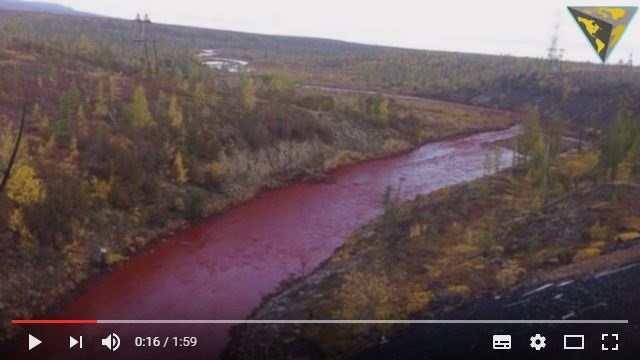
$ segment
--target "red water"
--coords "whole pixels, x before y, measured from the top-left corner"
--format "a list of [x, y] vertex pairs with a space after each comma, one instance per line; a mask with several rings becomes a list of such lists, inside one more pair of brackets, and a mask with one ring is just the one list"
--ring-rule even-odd
[[[58, 318], [101, 319], [244, 319], [258, 306], [265, 295], [272, 293], [283, 280], [307, 274], [332, 254], [349, 233], [381, 214], [382, 193], [388, 185], [397, 187], [402, 178], [401, 198], [406, 199], [481, 176], [488, 143], [514, 136], [520, 129], [515, 127], [505, 131], [491, 132], [426, 145], [408, 154], [381, 160], [370, 161], [341, 168], [330, 174], [328, 183], [300, 183], [266, 193], [258, 198], [231, 210], [224, 215], [170, 238], [150, 251], [134, 258], [96, 283], [59, 314]], [[121, 359], [158, 358], [150, 349], [134, 350], [134, 336], [198, 336], [197, 354], [183, 349], [178, 352], [185, 359], [203, 358], [216, 359], [229, 341], [229, 325], [118, 325], [97, 325], [42, 329], [40, 338], [51, 343], [63, 343], [49, 352], [60, 354], [59, 358], [106, 358]], [[118, 333], [124, 344], [113, 354], [100, 344], [100, 339], [111, 331]], [[68, 349], [68, 335], [84, 335], [84, 349]], [[505, 166], [511, 162], [511, 154], [505, 152], [503, 160]]]

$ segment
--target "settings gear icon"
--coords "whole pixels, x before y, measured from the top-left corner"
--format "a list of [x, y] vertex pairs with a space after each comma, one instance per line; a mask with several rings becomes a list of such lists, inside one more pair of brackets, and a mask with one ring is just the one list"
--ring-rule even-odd
[[536, 334], [536, 335], [531, 337], [530, 340], [530, 346], [537, 351], [539, 351], [544, 348], [546, 347], [546, 338], [540, 334]]

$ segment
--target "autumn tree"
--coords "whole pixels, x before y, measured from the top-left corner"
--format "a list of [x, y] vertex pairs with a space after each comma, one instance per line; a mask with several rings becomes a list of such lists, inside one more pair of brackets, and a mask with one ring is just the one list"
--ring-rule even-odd
[[245, 110], [252, 110], [255, 105], [256, 98], [255, 95], [255, 86], [252, 80], [244, 75], [240, 78], [239, 91], [240, 103]]
[[120, 94], [121, 90], [120, 83], [120, 79], [117, 74], [116, 76], [115, 74], [109, 77], [108, 86], [109, 104], [112, 108], [113, 107], [117, 104], [120, 99]]
[[174, 176], [176, 182], [180, 184], [184, 184], [188, 181], [187, 172], [187, 171], [184, 165], [183, 160], [182, 153], [180, 152], [179, 151], [175, 157], [173, 164]]
[[599, 163], [602, 169], [608, 172], [609, 180], [616, 180], [618, 176], [619, 167], [626, 157], [635, 139], [636, 129], [625, 106], [621, 104], [619, 110], [614, 120], [604, 134], [603, 142], [601, 148]]
[[79, 39], [78, 42], [78, 53], [81, 55], [86, 56], [90, 56], [94, 54], [96, 49], [95, 45], [92, 42], [85, 34], [81, 34]]
[[44, 185], [33, 168], [24, 162], [16, 165], [15, 169], [13, 170], [7, 186], [7, 196], [13, 201], [20, 206], [31, 205], [41, 202], [46, 196], [46, 191]]
[[96, 91], [95, 104], [93, 114], [97, 117], [102, 117], [106, 116], [108, 112], [108, 108], [106, 102], [104, 84], [101, 79], [98, 83]]
[[524, 153], [531, 158], [536, 150], [535, 148], [543, 136], [540, 124], [541, 117], [538, 108], [534, 107], [528, 111], [524, 124], [524, 129], [521, 142]]
[[30, 121], [35, 124], [36, 127], [40, 133], [43, 138], [49, 138], [50, 134], [50, 124], [48, 116], [42, 112], [41, 108], [39, 104], [35, 104], [32, 109], [31, 113], [29, 116]]
[[168, 112], [171, 124], [174, 128], [179, 129], [183, 129], [183, 112], [181, 107], [178, 102], [177, 98], [174, 94], [171, 99], [169, 108]]
[[81, 94], [74, 81], [71, 87], [60, 95], [58, 107], [58, 115], [55, 123], [53, 127], [53, 139], [56, 145], [60, 146], [64, 146], [68, 145], [71, 135], [71, 125], [72, 117], [76, 114], [81, 101]]
[[540, 183], [544, 182], [546, 176], [548, 176], [549, 166], [548, 155], [548, 146], [545, 142], [543, 137], [539, 137], [533, 147], [531, 151], [530, 166], [530, 172], [536, 182]]
[[59, 104], [60, 106], [59, 111], [61, 112], [70, 111], [74, 111], [76, 106], [80, 104], [81, 98], [81, 93], [77, 85], [74, 80], [69, 88], [69, 89], [62, 94], [59, 100]]
[[135, 88], [133, 96], [133, 100], [129, 107], [129, 111], [130, 123], [133, 127], [143, 127], [148, 125], [152, 123], [153, 119], [150, 111], [144, 87], [141, 85], [139, 85]]
[[389, 102], [387, 99], [383, 99], [379, 102], [377, 112], [378, 113], [378, 117], [382, 125], [386, 127], [389, 123]]
[[204, 101], [206, 98], [205, 88], [203, 83], [202, 81], [198, 81], [195, 85], [193, 94], [195, 99], [202, 101]]
[[81, 103], [77, 108], [76, 114], [75, 117], [75, 126], [77, 130], [77, 134], [80, 136], [84, 137], [88, 135], [89, 129], [84, 109], [84, 107]]
[[390, 115], [390, 105], [389, 100], [380, 96], [371, 96], [366, 98], [363, 105], [365, 109], [366, 114], [370, 116], [379, 121], [380, 125], [384, 127], [388, 126], [388, 123]]
[[69, 143], [71, 136], [71, 128], [70, 119], [69, 115], [57, 120], [54, 126], [53, 131], [52, 138], [53, 136], [53, 142], [58, 146], [65, 146]]
[[627, 155], [626, 161], [627, 161], [630, 167], [630, 173], [634, 178], [638, 178], [640, 174], [640, 135], [636, 135], [633, 144], [630, 149]]
[[7, 196], [15, 205], [11, 211], [9, 221], [9, 229], [15, 233], [19, 237], [21, 245], [26, 246], [32, 245], [33, 241], [33, 235], [29, 227], [25, 218], [25, 211], [31, 207], [41, 203], [47, 196], [46, 188], [34, 169], [25, 162], [20, 162], [13, 170], [6, 189]]
[[286, 74], [280, 73], [270, 75], [268, 86], [268, 91], [271, 95], [282, 96], [289, 94], [293, 91], [293, 82]]
[[557, 115], [552, 117], [551, 121], [550, 132], [550, 156], [553, 160], [559, 155], [562, 150], [562, 134], [564, 130], [564, 120], [559, 116]]

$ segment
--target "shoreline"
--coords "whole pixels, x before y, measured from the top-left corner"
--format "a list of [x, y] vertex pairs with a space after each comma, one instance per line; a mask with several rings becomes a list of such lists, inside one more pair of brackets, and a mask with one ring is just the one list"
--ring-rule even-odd
[[[297, 183], [314, 182], [307, 176], [299, 175], [287, 180], [279, 180], [279, 186], [264, 186], [248, 199], [229, 202], [219, 209], [214, 209], [201, 218], [191, 221], [186, 220], [177, 222], [177, 226], [171, 228], [149, 229], [160, 234], [150, 240], [143, 246], [128, 256], [126, 260], [112, 267], [95, 270], [83, 281], [76, 286], [67, 291], [48, 309], [41, 315], [46, 318], [53, 318], [91, 288], [135, 258], [154, 251], [157, 246], [171, 240], [180, 233], [196, 229], [223, 216], [230, 211], [253, 201], [269, 193]], [[438, 139], [428, 140], [407, 148], [393, 151], [387, 154], [373, 157], [358, 161], [347, 161], [324, 172], [324, 175], [329, 176], [343, 168], [351, 165], [378, 161], [388, 159], [412, 152], [426, 145], [440, 142], [453, 140], [484, 133], [507, 130], [519, 124], [513, 118], [513, 113], [509, 111], [511, 122], [505, 126], [488, 126], [483, 129], [464, 130]], [[0, 344], [12, 342], [23, 330], [23, 328], [11, 338], [4, 340]]]

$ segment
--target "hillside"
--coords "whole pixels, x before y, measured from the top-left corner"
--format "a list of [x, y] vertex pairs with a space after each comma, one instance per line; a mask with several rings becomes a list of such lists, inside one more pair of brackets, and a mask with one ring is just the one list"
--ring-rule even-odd
[[[640, 226], [638, 153], [640, 141], [635, 120], [624, 123], [620, 114], [607, 132], [601, 149], [579, 153], [573, 141], [559, 147], [569, 151], [562, 153], [558, 150], [544, 161], [545, 139], [554, 139], [553, 135], [539, 133], [532, 116], [525, 123], [525, 133], [516, 143], [524, 144], [532, 134], [541, 145], [531, 148], [517, 146], [528, 158], [513, 155], [514, 169], [492, 175], [498, 168], [494, 158], [487, 157], [485, 178], [449, 188], [400, 204], [385, 196], [385, 214], [354, 233], [332, 257], [309, 276], [286, 284], [255, 311], [251, 319], [401, 319], [476, 318], [485, 319], [506, 318], [508, 313], [474, 312], [485, 303], [490, 310], [497, 299], [514, 292], [534, 289], [548, 283], [584, 277], [592, 273], [613, 271], [640, 260]], [[295, 325], [272, 324], [237, 328], [234, 342], [227, 354], [228, 358], [239, 359], [274, 358], [348, 358], [380, 344], [380, 340], [399, 330], [399, 344], [408, 333], [401, 326], [369, 324], [336, 326], [328, 333], [323, 325]], [[534, 317], [538, 319], [579, 318], [597, 312], [593, 318], [605, 318], [616, 308], [598, 306], [598, 311], [586, 306], [559, 314], [563, 307], [536, 307], [530, 314], [523, 308], [517, 318]], [[592, 304], [606, 303], [608, 295], [596, 281], [591, 286], [575, 290]], [[609, 167], [611, 146], [620, 146], [621, 163], [615, 165], [613, 173]], [[395, 352], [409, 354], [427, 345], [403, 350], [392, 348]], [[609, 143], [616, 133], [630, 137]], [[477, 335], [460, 332], [469, 338], [478, 339]], [[632, 310], [627, 316], [634, 318], [640, 315]], [[576, 308], [582, 302], [573, 299]]]
[[[25, 134], [6, 190], [0, 197], [0, 260], [0, 315], [4, 328], [1, 338], [15, 335], [8, 319], [33, 317], [46, 313], [91, 277], [114, 268], [173, 232], [201, 219], [218, 214], [267, 190], [303, 179], [321, 181], [325, 172], [348, 163], [408, 151], [424, 143], [458, 135], [508, 127], [521, 119], [521, 112], [536, 105], [549, 117], [548, 126], [567, 120], [567, 127], [554, 134], [589, 134], [595, 142], [626, 102], [630, 112], [638, 114], [638, 68], [567, 63], [561, 72], [543, 60], [384, 48], [329, 40], [261, 35], [154, 24], [149, 36], [155, 41], [157, 56], [146, 57], [129, 20], [0, 11], [0, 145], [3, 168], [8, 161], [23, 106], [27, 105]], [[345, 266], [362, 251], [365, 259], [390, 246], [401, 259], [411, 250], [422, 256], [451, 252], [441, 260], [453, 263], [471, 255], [493, 280], [490, 284], [460, 283], [445, 292], [445, 298], [506, 289], [522, 276], [548, 262], [557, 267], [581, 253], [585, 258], [617, 245], [608, 238], [596, 238], [584, 249], [577, 239], [568, 240], [568, 252], [522, 259], [527, 252], [509, 240], [508, 231], [528, 231], [528, 221], [536, 221], [541, 191], [522, 177], [493, 179], [488, 189], [478, 184], [454, 189], [451, 199], [440, 193], [428, 198], [452, 212], [437, 216], [419, 207], [420, 201], [402, 206], [392, 227], [376, 222], [370, 228], [420, 241], [390, 242], [393, 237], [369, 239], [370, 233], [356, 234], [327, 266]], [[552, 195], [568, 192], [582, 200], [579, 186], [602, 173], [592, 174], [599, 154], [580, 154], [567, 173], [559, 172]], [[423, 310], [437, 296], [409, 281], [401, 299], [390, 299], [387, 307], [374, 307], [407, 315]], [[470, 223], [451, 205], [468, 200], [468, 210], [493, 219], [510, 219], [514, 213], [525, 216], [525, 222], [514, 228], [488, 228], [489, 218]], [[205, 66], [196, 54], [211, 49], [219, 56], [248, 62], [247, 68], [234, 73]], [[456, 241], [441, 248], [425, 240], [434, 234], [448, 234]], [[523, 145], [538, 164], [545, 147], [535, 140]], [[588, 217], [574, 227], [576, 234], [594, 226], [596, 235], [601, 226]], [[361, 287], [362, 274], [343, 279], [347, 287]], [[327, 85], [364, 91], [324, 91], [313, 85]], [[335, 306], [331, 293], [316, 315]], [[402, 276], [412, 265], [402, 263], [392, 276]], [[348, 247], [371, 240], [372, 247], [363, 246], [352, 254]], [[474, 209], [471, 205], [481, 197], [493, 201]], [[379, 291], [389, 280], [381, 276], [372, 291]], [[408, 307], [396, 308], [394, 303], [407, 301], [407, 293], [413, 296]], [[637, 168], [628, 163], [620, 172], [629, 176]], [[518, 207], [501, 213], [512, 199]], [[383, 265], [393, 267], [397, 259], [385, 259]], [[533, 248], [547, 243], [542, 238], [532, 242]], [[628, 227], [631, 234], [638, 230], [632, 222]], [[413, 224], [423, 216], [428, 224]], [[325, 286], [335, 290], [335, 278]], [[608, 166], [621, 159], [605, 159]], [[409, 99], [401, 94], [419, 95]], [[620, 153], [612, 146], [610, 154]]]
[[37, 2], [13, 0], [0, 0], [0, 10], [5, 10], [27, 12], [38, 12], [55, 14], [66, 15], [90, 15], [85, 13], [79, 12], [69, 7], [57, 4], [44, 2]]
[[[635, 205], [640, 195], [637, 185], [603, 185], [590, 189], [566, 194], [551, 205], [536, 209], [524, 205], [536, 200], [522, 194], [521, 181], [499, 174], [489, 179], [449, 189], [402, 206], [392, 227], [382, 219], [360, 230], [325, 264], [308, 277], [285, 286], [282, 291], [265, 302], [254, 314], [253, 319], [348, 319], [529, 318], [560, 318], [570, 312], [555, 314], [563, 308], [539, 307], [535, 313], [525, 308], [516, 317], [498, 313], [479, 312], [475, 304], [516, 289], [534, 289], [551, 281], [559, 281], [622, 266], [640, 259], [639, 209]], [[344, 358], [377, 344], [381, 337], [402, 329], [401, 325], [354, 325], [336, 327], [327, 333], [322, 325], [261, 325], [238, 329], [236, 341], [227, 357], [237, 359], [260, 359], [262, 354], [271, 354], [270, 358]], [[487, 181], [490, 189], [485, 196], [482, 188]], [[579, 319], [587, 315], [581, 312], [574, 315]], [[593, 297], [592, 304], [599, 303], [598, 297]], [[467, 336], [477, 339], [476, 332]], [[464, 304], [467, 310], [456, 310]], [[594, 318], [603, 317], [600, 311]]]
[[231, 73], [208, 68], [197, 61], [190, 52], [180, 56], [169, 46], [159, 46], [163, 66], [151, 74], [143, 62], [118, 57], [121, 43], [109, 43], [109, 34], [95, 42], [90, 36], [68, 37], [71, 32], [60, 32], [56, 41], [22, 35], [20, 22], [34, 18], [33, 26], [58, 26], [68, 21], [81, 27], [90, 20], [55, 17], [48, 15], [2, 13], [10, 25], [0, 39], [0, 143], [2, 164], [8, 163], [25, 100], [28, 108], [25, 131], [7, 189], [0, 197], [0, 248], [5, 256], [0, 258], [0, 317], [7, 336], [17, 329], [9, 325], [9, 318], [28, 318], [43, 314], [91, 276], [111, 269], [174, 231], [200, 219], [220, 213], [267, 190], [301, 179], [321, 179], [323, 173], [346, 163], [407, 151], [425, 142], [467, 133], [509, 127], [515, 120], [511, 113], [429, 100], [404, 101], [373, 95], [329, 95], [299, 85], [285, 73]]
[[[301, 83], [422, 96], [497, 108], [522, 111], [537, 105], [548, 116], [557, 114], [574, 122], [578, 128], [591, 127], [604, 128], [615, 113], [620, 99], [626, 100], [633, 112], [640, 112], [640, 106], [632, 100], [640, 95], [640, 70], [631, 64], [602, 65], [586, 63], [564, 62], [560, 64], [543, 59], [404, 49], [364, 45], [332, 40], [283, 36], [274, 36], [153, 24], [150, 34], [161, 42], [159, 50], [164, 61], [162, 65], [169, 65], [170, 60], [177, 61], [186, 54], [195, 54], [204, 49], [215, 49], [220, 57], [239, 59], [249, 62], [251, 69], [257, 73], [285, 72]], [[33, 15], [4, 14], [0, 13], [0, 20], [9, 15], [8, 23], [19, 32], [26, 32], [40, 41], [75, 42], [82, 34], [104, 51], [102, 55], [108, 59], [120, 54], [128, 62], [139, 62], [140, 53], [132, 50], [130, 43], [135, 36], [130, 21], [116, 19], [75, 17], [71, 18], [43, 15], [35, 22]]]
[[[569, 352], [563, 349], [562, 338], [567, 333], [585, 335], [585, 350], [593, 353], [602, 352], [602, 359], [608, 358], [602, 351], [601, 345], [611, 348], [618, 342], [617, 356], [632, 359], [640, 350], [640, 345], [636, 340], [640, 334], [637, 326], [625, 324], [557, 325], [542, 326], [538, 324], [512, 325], [501, 325], [411, 326], [394, 333], [386, 341], [352, 357], [352, 359], [400, 359], [417, 358], [426, 353], [439, 357], [467, 358], [472, 357], [490, 358], [496, 354], [491, 346], [486, 346], [493, 333], [511, 333], [514, 340], [512, 349], [507, 355], [509, 359], [529, 358], [532, 351], [529, 345], [531, 334], [542, 332], [549, 341], [544, 350], [546, 356], [578, 360], [584, 358], [584, 352]], [[568, 317], [568, 321], [578, 315], [583, 318], [599, 319], [605, 311], [609, 319], [626, 319], [631, 324], [637, 324], [640, 313], [628, 311], [635, 308], [640, 276], [640, 263], [632, 263], [627, 265], [575, 276], [566, 275], [554, 282], [547, 282], [542, 286], [525, 288], [497, 297], [482, 298], [464, 305], [457, 309], [435, 314], [436, 319], [536, 319]], [[618, 333], [620, 340], [609, 343], [600, 341], [602, 334]], [[433, 340], [428, 342], [420, 341], [426, 338]]]

